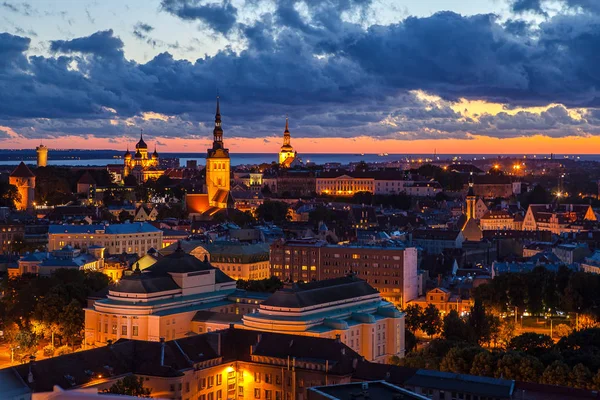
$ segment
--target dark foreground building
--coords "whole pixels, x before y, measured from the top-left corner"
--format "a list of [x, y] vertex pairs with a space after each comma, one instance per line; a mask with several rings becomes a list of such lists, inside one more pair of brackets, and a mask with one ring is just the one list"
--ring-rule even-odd
[[144, 387], [150, 388], [152, 397], [187, 400], [259, 399], [268, 400], [310, 400], [308, 388], [344, 384], [353, 382], [382, 380], [434, 400], [477, 400], [516, 399], [520, 400], [557, 399], [584, 399], [599, 398], [596, 392], [534, 384], [526, 384], [505, 380], [399, 367], [362, 361], [362, 357], [339, 340], [231, 329], [164, 342], [121, 340], [111, 345], [21, 365], [0, 370], [0, 388], [8, 389], [0, 398], [13, 400], [44, 399], [57, 386], [67, 391], [82, 389], [106, 390], [123, 377], [133, 375], [142, 378]]

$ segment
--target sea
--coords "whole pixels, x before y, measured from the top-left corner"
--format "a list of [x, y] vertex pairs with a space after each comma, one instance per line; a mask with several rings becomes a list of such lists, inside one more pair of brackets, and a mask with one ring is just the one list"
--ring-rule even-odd
[[[445, 161], [460, 161], [467, 162], [487, 159], [510, 158], [545, 159], [558, 159], [584, 161], [600, 161], [600, 154], [590, 155], [513, 154], [496, 155], [492, 154], [464, 154], [460, 155], [444, 154], [378, 154], [315, 153], [299, 155], [305, 163], [313, 163], [319, 165], [330, 163], [338, 163], [345, 165], [362, 161], [369, 163], [380, 163], [385, 164], [393, 162], [406, 162], [411, 160], [420, 161], [426, 160]], [[56, 150], [50, 149], [48, 155], [48, 165], [61, 166], [104, 166], [108, 164], [123, 164], [123, 152], [114, 150]], [[233, 166], [262, 164], [276, 161], [278, 156], [276, 153], [231, 153], [231, 162]], [[35, 150], [0, 150], [0, 165], [16, 165], [23, 160], [27, 164], [35, 164], [36, 158]], [[185, 166], [188, 160], [193, 160], [199, 165], [204, 165], [206, 153], [174, 153], [160, 152], [161, 158], [178, 158], [181, 166]]]

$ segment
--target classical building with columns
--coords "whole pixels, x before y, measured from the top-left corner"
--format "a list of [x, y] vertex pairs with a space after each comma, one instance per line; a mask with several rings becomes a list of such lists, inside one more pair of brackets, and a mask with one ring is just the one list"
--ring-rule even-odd
[[85, 310], [85, 336], [87, 344], [103, 344], [123, 338], [154, 341], [164, 338], [168, 340], [183, 338], [192, 333], [201, 333], [208, 330], [206, 323], [200, 327], [194, 321], [196, 315], [199, 311], [208, 312], [239, 314], [252, 312], [262, 300], [260, 296], [251, 298], [246, 292], [236, 290], [236, 281], [206, 261], [202, 261], [191, 255], [186, 253], [179, 247], [175, 252], [162, 258], [154, 264], [143, 271], [137, 266], [132, 274], [124, 277], [116, 283], [111, 285], [106, 298], [94, 301], [91, 307]]
[[391, 356], [405, 357], [405, 315], [397, 310], [393, 304], [384, 300], [376, 289], [354, 275], [344, 277], [306, 283], [291, 284], [276, 292], [266, 300], [260, 304], [258, 312], [244, 315], [239, 323], [235, 324], [236, 328], [326, 338], [337, 338], [369, 361], [386, 364]]

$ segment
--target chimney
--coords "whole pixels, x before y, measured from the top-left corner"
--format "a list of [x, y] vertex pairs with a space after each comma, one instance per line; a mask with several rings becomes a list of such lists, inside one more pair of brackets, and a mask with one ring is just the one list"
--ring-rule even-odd
[[164, 337], [160, 337], [161, 350], [160, 355], [160, 366], [164, 366], [165, 347], [165, 339]]
[[340, 334], [336, 334], [335, 338], [335, 342], [338, 343], [342, 342], [341, 341], [341, 336]]

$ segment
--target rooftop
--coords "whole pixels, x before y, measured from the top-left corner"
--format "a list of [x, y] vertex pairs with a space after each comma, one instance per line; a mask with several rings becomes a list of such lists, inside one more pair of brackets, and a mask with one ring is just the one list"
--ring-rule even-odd
[[360, 297], [374, 295], [380, 293], [366, 282], [353, 275], [349, 276], [336, 278], [307, 283], [296, 283], [283, 289], [277, 291], [262, 304], [266, 306], [292, 308], [303, 308], [344, 300], [348, 300]]
[[312, 387], [308, 389], [308, 399], [316, 398], [318, 399], [323, 398], [335, 400], [341, 400], [354, 399], [358, 400], [365, 399], [390, 400], [404, 399], [407, 400], [424, 400], [428, 398], [391, 384], [384, 381], [376, 381], [372, 382], [358, 382], [333, 385]]

